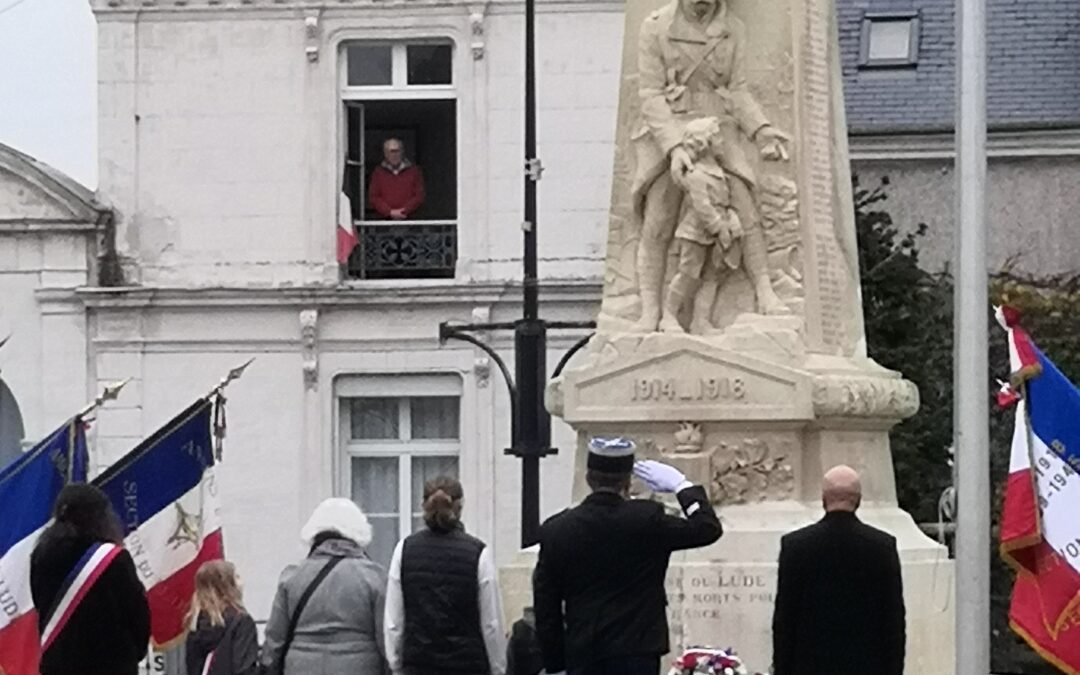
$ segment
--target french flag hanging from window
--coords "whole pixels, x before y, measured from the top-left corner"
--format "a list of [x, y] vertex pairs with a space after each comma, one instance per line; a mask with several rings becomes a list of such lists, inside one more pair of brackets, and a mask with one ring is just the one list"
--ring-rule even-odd
[[30, 557], [39, 535], [51, 518], [51, 511], [57, 496], [66, 483], [85, 481], [88, 464], [84, 424], [75, 417], [43, 441], [0, 471], [0, 672], [9, 675], [37, 675], [40, 652], [37, 612], [33, 606], [30, 583]]
[[999, 402], [1015, 405], [1014, 432], [1001, 526], [1001, 556], [1017, 573], [1010, 608], [1010, 625], [1037, 653], [1067, 673], [1080, 673], [1080, 516], [1080, 393], [1046, 356], [1040, 352], [1020, 326], [1016, 312], [1006, 307], [998, 311], [998, 319], [1008, 332], [1012, 378], [999, 395]]
[[353, 226], [351, 200], [343, 191], [339, 198], [337, 237], [337, 260], [339, 264], [346, 265], [353, 250], [359, 242]]
[[184, 623], [194, 588], [194, 574], [205, 561], [223, 558], [220, 512], [214, 473], [215, 456], [211, 430], [215, 403], [213, 399], [200, 399], [121, 459], [92, 482], [108, 494], [125, 530], [124, 545], [133, 558], [140, 578], [147, 589], [151, 615], [151, 635], [156, 647], [167, 648], [185, 635]]

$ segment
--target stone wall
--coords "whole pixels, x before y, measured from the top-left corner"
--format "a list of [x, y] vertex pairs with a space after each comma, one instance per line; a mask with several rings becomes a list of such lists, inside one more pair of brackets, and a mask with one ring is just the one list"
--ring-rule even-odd
[[[99, 8], [100, 114], [100, 189], [119, 209], [121, 253], [137, 259], [140, 282], [176, 286], [336, 283], [334, 247], [341, 139], [339, 83], [342, 45], [351, 40], [449, 38], [455, 46], [453, 78], [457, 101], [459, 276], [462, 280], [505, 279], [520, 275], [523, 151], [523, 19], [520, 6], [493, 5], [484, 17], [461, 4], [412, 10], [372, 8], [291, 9], [281, 6], [140, 13]], [[541, 3], [537, 23], [539, 114], [539, 152], [547, 170], [540, 188], [541, 253], [545, 277], [595, 278], [600, 275], [613, 146], [622, 6], [608, 1], [554, 6]], [[316, 20], [315, 38], [306, 34], [306, 19]]]
[[[93, 433], [95, 470], [108, 466], [209, 388], [231, 368], [254, 356], [256, 361], [228, 391], [228, 434], [218, 479], [222, 487], [224, 535], [229, 557], [243, 570], [247, 605], [257, 620], [267, 618], [280, 570], [304, 554], [298, 532], [316, 504], [328, 495], [349, 495], [342, 442], [339, 386], [344, 382], [422, 375], [450, 377], [461, 383], [459, 472], [468, 498], [464, 519], [470, 531], [490, 544], [501, 563], [520, 549], [520, 461], [502, 453], [510, 445], [508, 396], [501, 375], [476, 349], [462, 343], [437, 344], [437, 324], [445, 319], [468, 321], [475, 307], [492, 307], [495, 321], [520, 310], [500, 299], [502, 287], [475, 286], [467, 297], [446, 289], [366, 291], [239, 290], [206, 292], [199, 297], [180, 291], [132, 290], [122, 295], [89, 291], [81, 294], [90, 315], [91, 370], [97, 387], [120, 378], [134, 377], [120, 398], [99, 411]], [[553, 444], [565, 451], [542, 462], [542, 513], [546, 516], [563, 508], [570, 498], [573, 470], [573, 434], [558, 420], [553, 424]], [[596, 311], [597, 287], [554, 286], [546, 291], [548, 316], [588, 316]], [[547, 359], [551, 369], [577, 337], [567, 335], [551, 337]], [[499, 353], [512, 365], [512, 336], [504, 334], [493, 341]]]
[[[997, 270], [1012, 258], [1020, 269], [1040, 275], [1076, 271], [1080, 252], [1080, 236], [1076, 228], [1076, 215], [1080, 210], [1080, 156], [1058, 157], [990, 157], [988, 172], [987, 213], [989, 226], [987, 243], [990, 269]], [[864, 187], [876, 186], [884, 175], [889, 178], [888, 199], [882, 206], [902, 228], [911, 228], [925, 222], [930, 227], [919, 249], [922, 263], [927, 269], [938, 270], [951, 263], [954, 237], [953, 226], [955, 175], [951, 158], [932, 159], [866, 159], [853, 161], [853, 170]]]

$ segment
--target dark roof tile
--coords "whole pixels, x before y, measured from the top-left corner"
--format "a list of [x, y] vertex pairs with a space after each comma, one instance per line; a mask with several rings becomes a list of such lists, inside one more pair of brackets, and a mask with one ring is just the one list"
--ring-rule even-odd
[[[951, 128], [953, 120], [954, 73], [954, 0], [837, 0], [848, 124], [855, 133]], [[1026, 122], [1041, 125], [1080, 126], [1080, 3], [1073, 0], [988, 0], [988, 123], [992, 126], [1022, 127]], [[873, 72], [859, 68], [861, 24], [865, 12], [903, 12], [917, 10], [921, 20], [919, 59], [914, 71]], [[899, 101], [912, 103], [900, 111], [895, 108]]]

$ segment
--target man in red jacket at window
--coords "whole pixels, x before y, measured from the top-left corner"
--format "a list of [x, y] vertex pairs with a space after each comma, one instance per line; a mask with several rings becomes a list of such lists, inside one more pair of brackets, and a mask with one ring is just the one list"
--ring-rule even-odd
[[384, 161], [376, 167], [372, 175], [368, 193], [371, 207], [384, 218], [402, 220], [410, 218], [421, 205], [425, 198], [423, 178], [419, 168], [405, 158], [403, 144], [399, 139], [389, 138], [383, 144]]

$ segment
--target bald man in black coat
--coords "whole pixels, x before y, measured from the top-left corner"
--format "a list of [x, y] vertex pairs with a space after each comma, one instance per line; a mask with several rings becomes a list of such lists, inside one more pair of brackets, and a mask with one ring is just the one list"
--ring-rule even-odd
[[903, 675], [905, 650], [905, 615], [900, 564], [895, 537], [861, 522], [855, 513], [862, 499], [859, 475], [850, 467], [840, 466], [830, 470], [824, 477], [823, 499], [826, 515], [821, 521], [782, 537], [779, 561], [779, 575], [773, 622], [773, 675]]

